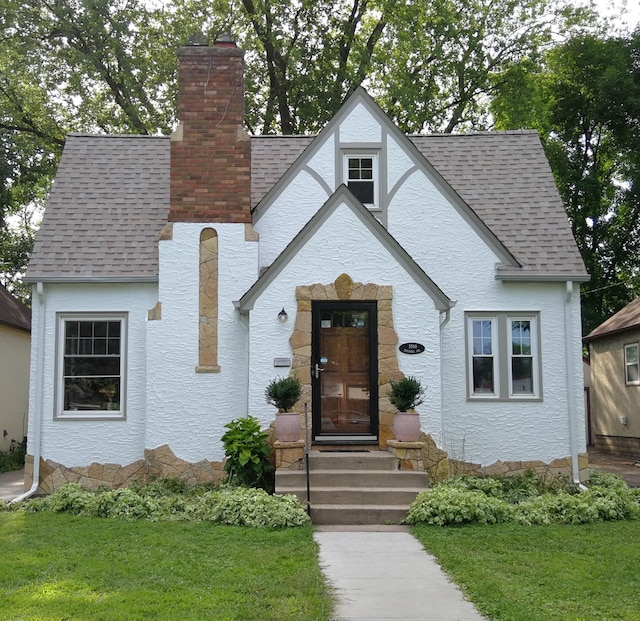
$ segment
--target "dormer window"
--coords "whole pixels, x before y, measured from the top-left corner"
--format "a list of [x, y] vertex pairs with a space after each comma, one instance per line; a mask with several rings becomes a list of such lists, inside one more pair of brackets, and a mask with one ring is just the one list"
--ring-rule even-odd
[[378, 193], [378, 158], [376, 154], [348, 154], [345, 159], [346, 170], [345, 175], [346, 184], [354, 195], [366, 206], [371, 209], [379, 208]]

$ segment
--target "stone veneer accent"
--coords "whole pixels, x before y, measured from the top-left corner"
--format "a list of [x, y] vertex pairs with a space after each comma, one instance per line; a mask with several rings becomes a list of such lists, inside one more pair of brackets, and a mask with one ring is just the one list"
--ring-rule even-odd
[[379, 445], [382, 450], [386, 448], [387, 440], [394, 437], [392, 429], [395, 410], [391, 405], [387, 397], [391, 380], [399, 380], [402, 376], [398, 364], [396, 349], [398, 338], [393, 325], [392, 306], [392, 287], [387, 285], [355, 283], [348, 275], [343, 273], [332, 284], [316, 284], [296, 287], [297, 312], [294, 330], [290, 338], [290, 342], [293, 352], [292, 373], [296, 374], [303, 386], [302, 399], [294, 406], [294, 411], [302, 412], [304, 402], [311, 402], [311, 377], [310, 373], [312, 328], [311, 313], [312, 300], [360, 301], [377, 301], [378, 319], [378, 364], [380, 441]]
[[202, 373], [221, 372], [218, 363], [218, 234], [213, 228], [204, 228], [200, 234], [199, 275], [199, 361], [195, 372]]
[[[51, 494], [67, 483], [77, 483], [88, 489], [97, 489], [104, 486], [115, 489], [129, 485], [134, 481], [145, 482], [153, 478], [176, 478], [184, 481], [190, 485], [220, 481], [227, 476], [223, 469], [223, 463], [205, 460], [195, 463], [191, 463], [176, 457], [167, 444], [153, 449], [145, 449], [144, 458], [127, 465], [94, 463], [83, 467], [67, 467], [54, 461], [41, 459], [40, 464], [40, 481], [37, 494]], [[25, 462], [25, 490], [29, 490], [33, 482], [33, 455], [27, 455]]]

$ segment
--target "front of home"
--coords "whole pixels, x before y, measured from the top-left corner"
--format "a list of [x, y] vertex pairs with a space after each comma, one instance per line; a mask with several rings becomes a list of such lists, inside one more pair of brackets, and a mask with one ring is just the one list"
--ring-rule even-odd
[[318, 136], [249, 136], [243, 128], [243, 56], [233, 43], [220, 42], [213, 46], [188, 46], [179, 51], [180, 125], [171, 137], [69, 136], [27, 276], [34, 286], [34, 340], [29, 437], [29, 482], [47, 492], [67, 480], [114, 485], [153, 474], [203, 481], [220, 476], [224, 424], [250, 413], [268, 427], [276, 412], [265, 403], [264, 388], [274, 378], [296, 374], [303, 382], [303, 395], [295, 410], [309, 413], [309, 440], [315, 448], [360, 447], [383, 451], [393, 444], [393, 411], [386, 396], [391, 380], [414, 375], [427, 390], [418, 414], [427, 444], [470, 468], [568, 470], [577, 479], [585, 466], [579, 286], [587, 278], [536, 132], [494, 132], [470, 135], [404, 136], [363, 89], [356, 90]]

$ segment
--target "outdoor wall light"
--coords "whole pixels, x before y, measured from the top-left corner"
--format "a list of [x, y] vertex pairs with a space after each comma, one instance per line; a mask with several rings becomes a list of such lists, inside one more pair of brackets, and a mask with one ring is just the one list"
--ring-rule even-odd
[[278, 314], [278, 319], [281, 323], [285, 323], [288, 319], [288, 316], [284, 308], [282, 308], [282, 309]]

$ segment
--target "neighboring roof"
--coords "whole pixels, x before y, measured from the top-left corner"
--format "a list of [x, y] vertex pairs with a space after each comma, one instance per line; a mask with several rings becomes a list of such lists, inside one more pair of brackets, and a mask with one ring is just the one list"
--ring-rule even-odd
[[[156, 280], [158, 273], [157, 235], [168, 219], [170, 143], [167, 137], [70, 135], [67, 141], [27, 274], [27, 280]], [[500, 279], [565, 280], [588, 280], [547, 160], [536, 131], [517, 131], [417, 136], [409, 137], [418, 150], [522, 267], [501, 265], [496, 273]], [[251, 204], [254, 208], [313, 141], [315, 136], [259, 136], [251, 138], [252, 160]]]
[[455, 305], [394, 238], [366, 207], [359, 202], [345, 185], [340, 186], [286, 247], [283, 251], [236, 304], [241, 311], [248, 311], [252, 309], [255, 302], [261, 294], [275, 279], [282, 270], [305, 245], [310, 238], [319, 230], [327, 219], [341, 204], [345, 204], [350, 208], [369, 231], [375, 237], [433, 301], [436, 308], [440, 310], [447, 310]]
[[584, 341], [591, 341], [600, 338], [616, 334], [633, 329], [640, 328], [640, 297], [637, 298], [604, 322], [584, 338]]
[[0, 324], [4, 324], [15, 328], [30, 332], [31, 330], [31, 310], [19, 300], [9, 293], [4, 286], [0, 284]]
[[158, 272], [158, 234], [167, 221], [169, 205], [169, 166], [170, 146], [169, 137], [70, 135], [67, 139], [27, 273], [27, 280], [156, 280]]

